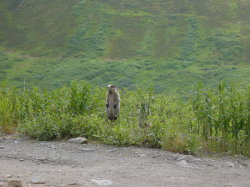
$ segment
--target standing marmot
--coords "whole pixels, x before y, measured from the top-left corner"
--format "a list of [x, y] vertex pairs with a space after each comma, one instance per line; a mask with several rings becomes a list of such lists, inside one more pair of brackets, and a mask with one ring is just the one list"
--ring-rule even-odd
[[115, 121], [118, 117], [119, 111], [120, 113], [120, 96], [117, 90], [116, 86], [112, 85], [108, 85], [107, 88], [108, 88], [107, 99], [106, 105], [108, 118], [109, 119], [112, 121]]

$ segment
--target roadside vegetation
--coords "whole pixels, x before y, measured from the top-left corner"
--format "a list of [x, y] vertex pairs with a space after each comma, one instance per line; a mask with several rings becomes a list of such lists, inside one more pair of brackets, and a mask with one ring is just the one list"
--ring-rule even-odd
[[213, 89], [200, 84], [190, 96], [180, 97], [168, 96], [164, 94], [155, 94], [153, 87], [143, 90], [137, 89], [136, 91], [120, 90], [121, 96], [121, 110], [120, 115], [117, 121], [111, 122], [107, 120], [105, 109], [105, 105], [106, 89], [96, 88], [85, 82], [81, 82], [73, 81], [70, 85], [59, 88], [53, 91], [49, 91], [37, 88], [23, 90], [2, 86], [0, 89], [0, 128], [1, 132], [8, 133], [18, 132], [24, 136], [40, 140], [48, 140], [82, 136], [94, 141], [121, 146], [142, 146], [160, 148], [170, 151], [191, 154], [197, 154], [205, 151], [214, 152], [226, 152], [229, 154], [242, 154], [246, 156], [250, 156], [250, 87], [244, 88], [234, 84], [226, 85], [223, 81], [218, 85], [218, 89]]

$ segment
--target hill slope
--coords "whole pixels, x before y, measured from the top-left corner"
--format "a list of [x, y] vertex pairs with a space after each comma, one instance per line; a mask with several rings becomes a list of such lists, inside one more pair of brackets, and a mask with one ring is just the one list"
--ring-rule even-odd
[[25, 79], [29, 87], [35, 85], [51, 88], [55, 88], [73, 79], [86, 79], [94, 84], [101, 85], [112, 82], [122, 87], [134, 87], [147, 85], [149, 81], [154, 82], [158, 91], [166, 90], [170, 91], [187, 90], [197, 81], [202, 81], [214, 85], [218, 80], [227, 79], [239, 81], [250, 81], [250, 62], [250, 2], [246, 0], [211, 0], [207, 1], [193, 0], [119, 0], [57, 0], [53, 1], [47, 0], [40, 1], [28, 0], [1, 0], [0, 5], [0, 80], [4, 80], [21, 87]]

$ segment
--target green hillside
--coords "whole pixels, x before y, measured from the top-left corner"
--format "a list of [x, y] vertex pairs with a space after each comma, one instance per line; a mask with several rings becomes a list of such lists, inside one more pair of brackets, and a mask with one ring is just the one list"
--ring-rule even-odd
[[158, 92], [166, 91], [171, 93], [189, 90], [198, 80], [213, 86], [222, 79], [237, 81], [244, 83], [250, 81], [250, 0], [244, 0], [153, 0], [62, 0], [0, 0], [0, 81], [23, 88], [24, 80], [27, 87], [40, 86], [52, 89], [67, 83], [74, 79], [79, 80], [87, 80], [93, 84], [103, 86], [110, 83], [116, 84], [120, 87], [134, 88], [138, 86], [143, 87], [153, 81]]

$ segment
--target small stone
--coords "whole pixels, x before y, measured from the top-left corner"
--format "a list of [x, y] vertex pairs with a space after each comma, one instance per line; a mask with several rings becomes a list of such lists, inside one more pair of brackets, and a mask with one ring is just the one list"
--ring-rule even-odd
[[156, 154], [151, 157], [153, 158], [157, 158], [161, 155], [158, 154]]
[[105, 151], [108, 153], [113, 152], [119, 149], [115, 148], [113, 149]]
[[76, 137], [78, 138], [73, 138], [69, 139], [69, 142], [73, 143], [77, 143], [82, 144], [87, 143], [88, 140], [86, 138], [82, 137]]
[[13, 175], [6, 175], [5, 178], [9, 178], [13, 177]]
[[13, 175], [5, 175], [5, 178], [9, 178], [13, 177]]
[[4, 187], [5, 185], [5, 183], [1, 182], [0, 183], [0, 187]]
[[20, 161], [24, 161], [24, 159], [22, 158], [20, 158]]
[[112, 185], [112, 181], [107, 180], [93, 179], [92, 178], [91, 182], [94, 183], [99, 186], [111, 186]]
[[234, 163], [230, 162], [227, 162], [228, 166], [230, 167], [234, 167], [235, 166]]
[[243, 166], [246, 167], [248, 167], [248, 163], [246, 163], [246, 162], [242, 160], [238, 160], [238, 163]]
[[201, 158], [196, 158], [192, 160], [195, 162], [197, 162], [201, 161]]
[[15, 140], [14, 143], [17, 144], [19, 142]]
[[46, 181], [36, 177], [34, 177], [33, 179], [32, 177], [31, 183], [34, 184], [45, 184], [46, 182]]
[[18, 180], [10, 180], [8, 183], [7, 187], [23, 187], [22, 181]]
[[0, 146], [0, 150], [5, 148], [4, 147], [4, 146]]
[[45, 162], [46, 162], [46, 157], [42, 157], [40, 158], [35, 159], [38, 161]]
[[185, 156], [181, 156], [175, 159], [178, 161], [180, 161], [186, 159], [186, 157]]
[[67, 185], [78, 185], [78, 183], [76, 182], [72, 182]]
[[212, 166], [212, 164], [210, 163], [206, 163], [207, 166]]
[[96, 151], [96, 149], [90, 148], [83, 148], [81, 149], [82, 151], [91, 152]]
[[184, 160], [182, 160], [178, 162], [177, 165], [179, 165], [181, 167], [189, 167], [188, 163]]
[[144, 154], [140, 154], [139, 157], [142, 158], [147, 156]]

